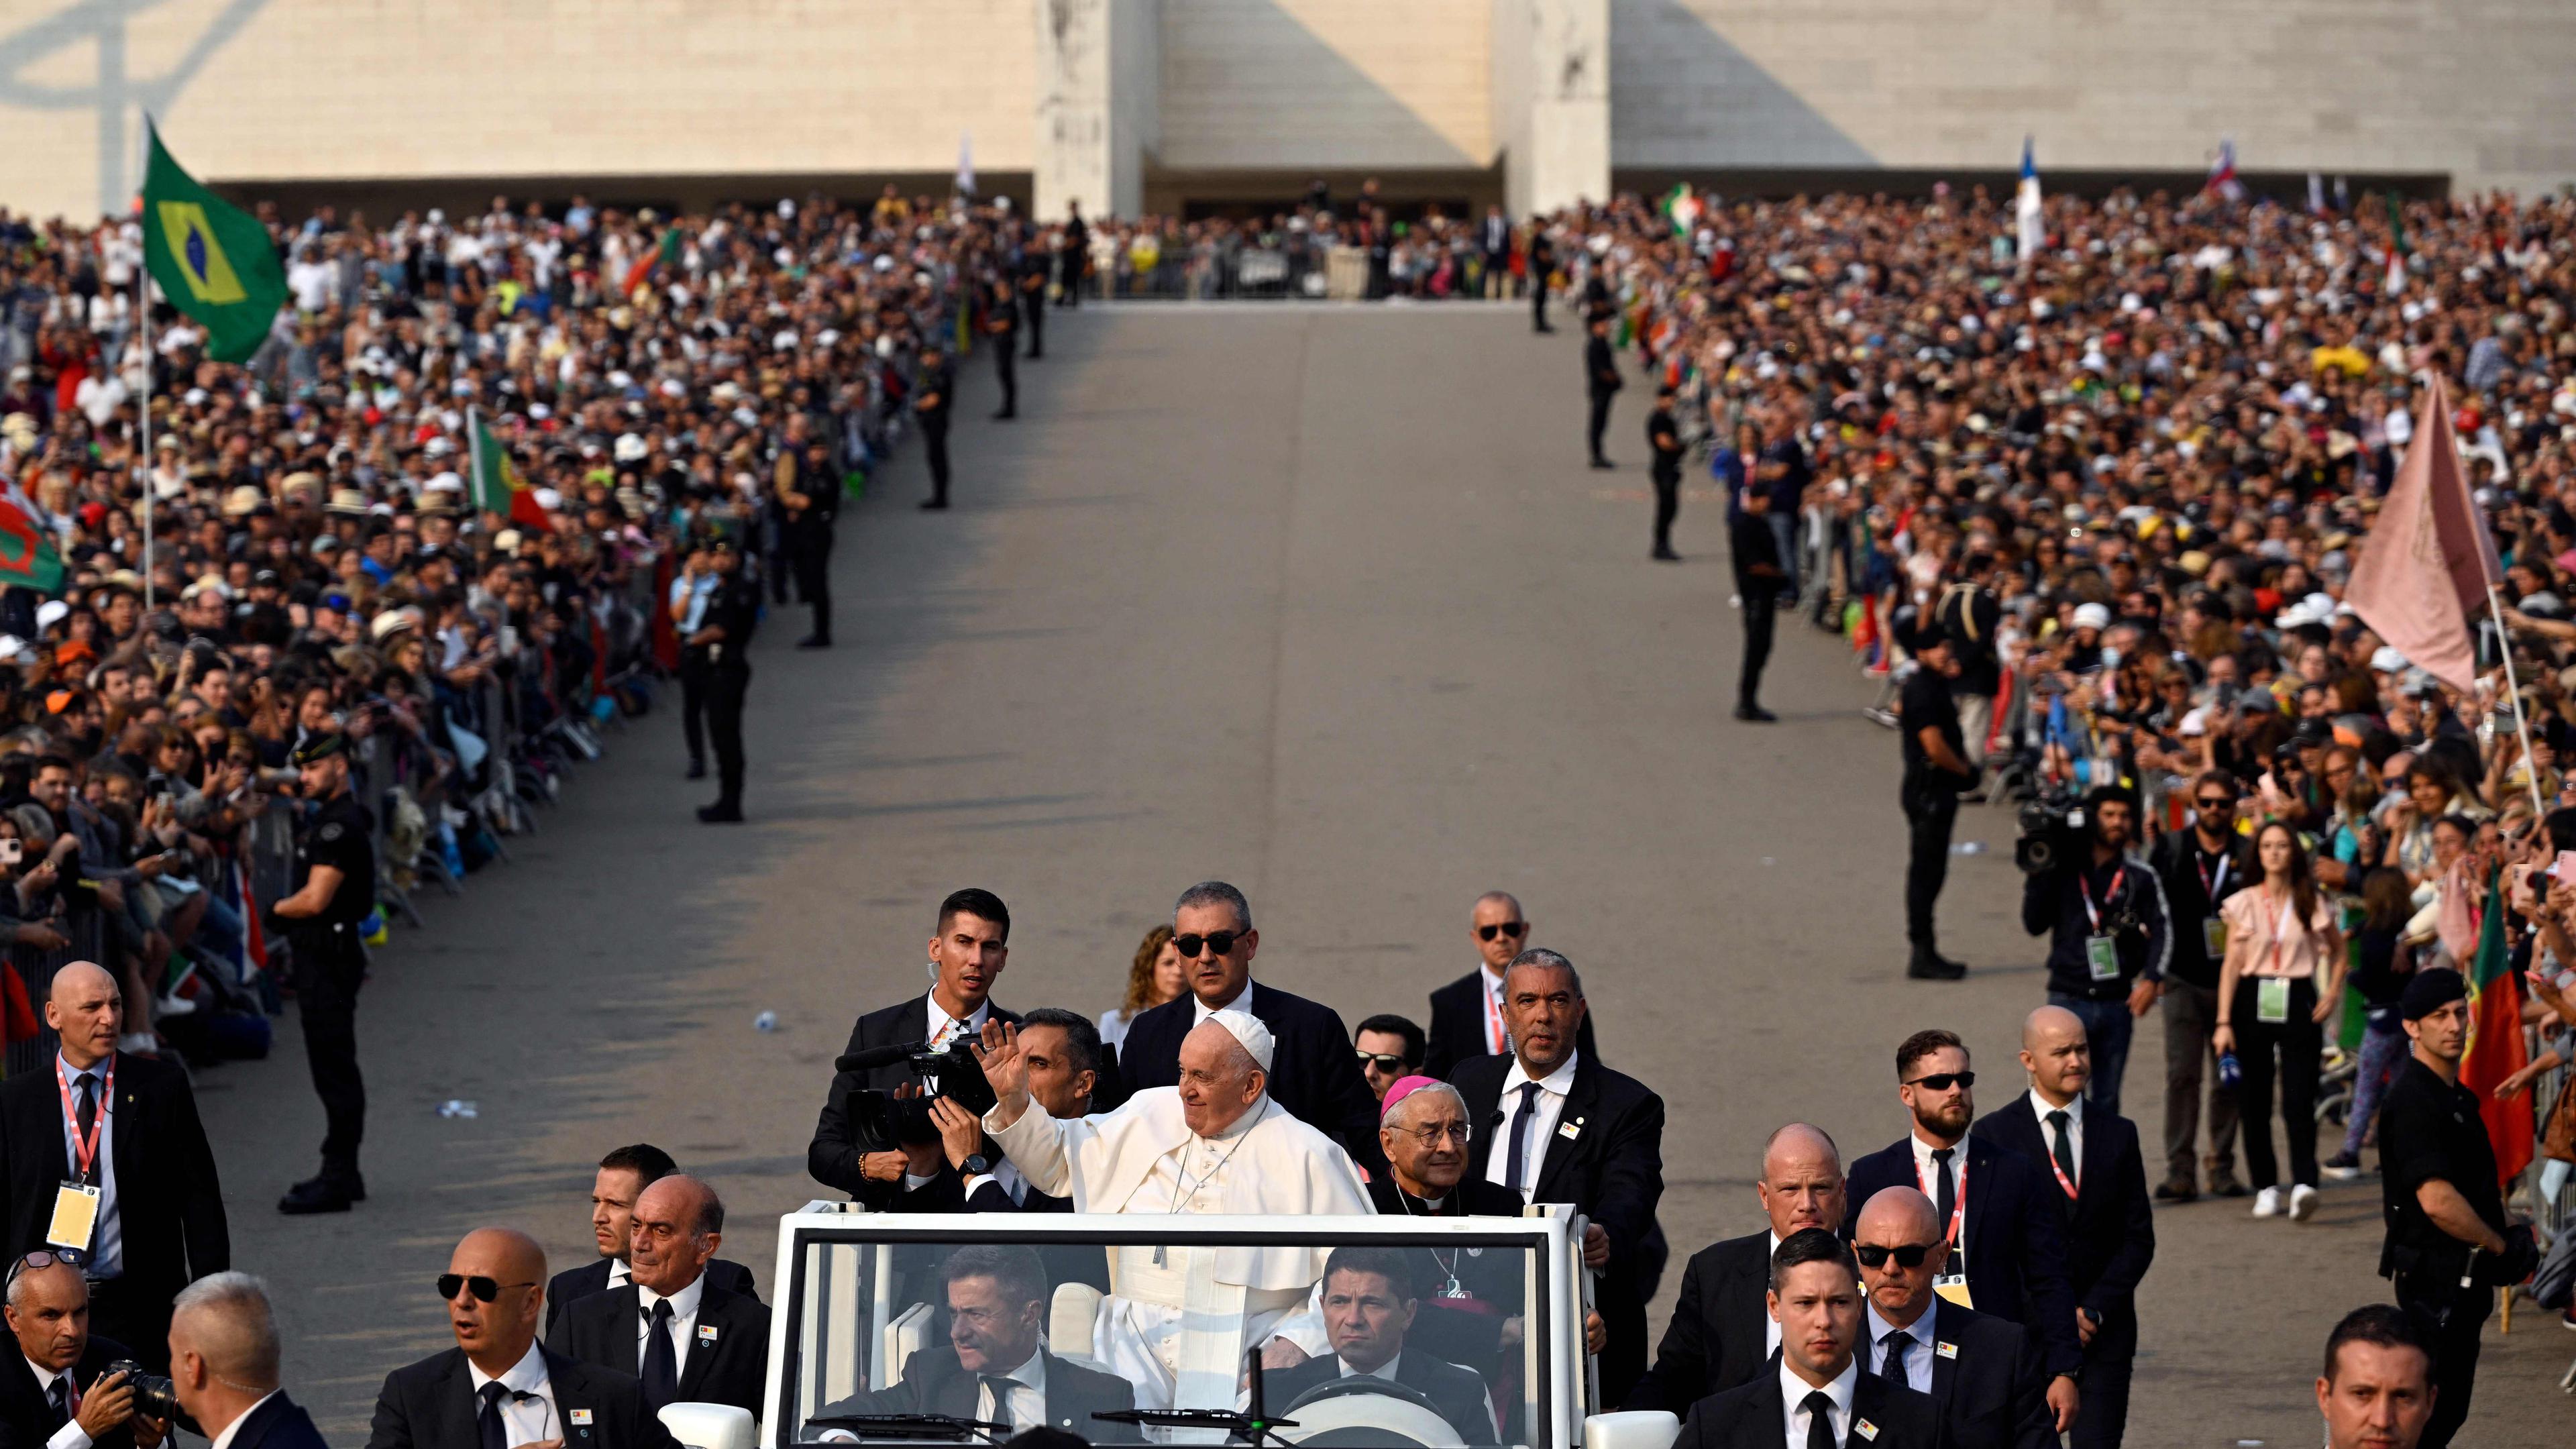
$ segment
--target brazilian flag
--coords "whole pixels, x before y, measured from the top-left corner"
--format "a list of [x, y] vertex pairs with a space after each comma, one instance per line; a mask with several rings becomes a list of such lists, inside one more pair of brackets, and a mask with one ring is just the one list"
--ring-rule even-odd
[[183, 313], [207, 329], [209, 358], [224, 362], [245, 362], [261, 345], [288, 293], [282, 269], [265, 226], [250, 214], [230, 204], [197, 182], [169, 156], [153, 127], [150, 131], [148, 164], [141, 199], [147, 269], [165, 296]]

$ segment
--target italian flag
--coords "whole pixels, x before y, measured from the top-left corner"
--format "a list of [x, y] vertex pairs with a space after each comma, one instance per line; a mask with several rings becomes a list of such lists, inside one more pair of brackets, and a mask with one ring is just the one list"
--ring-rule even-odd
[[469, 424], [472, 440], [472, 481], [477, 508], [506, 518], [517, 527], [552, 533], [554, 517], [540, 504], [503, 443], [479, 415], [479, 411], [469, 411]]
[[2492, 877], [2477, 948], [2465, 976], [2468, 988], [2469, 1036], [2460, 1071], [2460, 1083], [2476, 1093], [2501, 1182], [2509, 1183], [2529, 1165], [2534, 1150], [2535, 1122], [2530, 1092], [2519, 1093], [2509, 1103], [2496, 1100], [2495, 1087], [2529, 1062], [2520, 1016], [2520, 995], [2506, 948], [2503, 925], [2505, 909], [2499, 876]]

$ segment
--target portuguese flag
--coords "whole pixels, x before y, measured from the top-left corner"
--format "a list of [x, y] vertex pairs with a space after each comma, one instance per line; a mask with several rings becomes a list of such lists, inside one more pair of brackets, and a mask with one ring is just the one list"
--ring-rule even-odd
[[472, 483], [477, 508], [506, 517], [514, 526], [546, 532], [554, 531], [554, 519], [536, 499], [534, 490], [525, 480], [506, 447], [476, 411], [468, 411], [472, 445]]
[[2535, 1122], [2530, 1092], [2523, 1092], [2507, 1103], [2496, 1100], [2495, 1087], [2529, 1062], [2520, 1016], [2520, 995], [2506, 947], [2503, 926], [2505, 907], [2499, 876], [2492, 880], [2475, 956], [2465, 975], [2468, 990], [2469, 1036], [2460, 1071], [2460, 1083], [2476, 1093], [2501, 1182], [2510, 1183], [2529, 1163], [2534, 1152]]
[[41, 514], [14, 481], [0, 477], [0, 585], [25, 587], [47, 595], [60, 594], [66, 569]]
[[621, 295], [630, 296], [658, 270], [676, 270], [681, 257], [682, 243], [678, 227], [665, 228], [654, 246], [630, 265], [621, 287]]

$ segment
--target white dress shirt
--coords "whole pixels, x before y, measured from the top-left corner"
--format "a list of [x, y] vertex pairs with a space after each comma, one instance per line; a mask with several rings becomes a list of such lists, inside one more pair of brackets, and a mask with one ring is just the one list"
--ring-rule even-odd
[[989, 1422], [1002, 1422], [998, 1409], [1007, 1409], [1007, 1421], [1020, 1431], [1046, 1427], [1046, 1378], [1044, 1352], [1042, 1348], [1033, 1352], [1028, 1360], [1017, 1368], [997, 1376], [1011, 1381], [1013, 1385], [1007, 1392], [1010, 1402], [1006, 1407], [991, 1404], [992, 1393], [989, 1385], [979, 1385], [976, 1417]]
[[1803, 1402], [1810, 1393], [1822, 1391], [1833, 1401], [1829, 1416], [1834, 1443], [1852, 1449], [1850, 1437], [1860, 1358], [1855, 1353], [1839, 1376], [1820, 1390], [1799, 1377], [1783, 1358], [1777, 1371], [1784, 1400], [1785, 1443], [1791, 1449], [1804, 1449], [1808, 1442], [1809, 1413]]
[[[96, 1096], [98, 1142], [96, 1168], [101, 1196], [85, 1275], [94, 1279], [109, 1279], [122, 1275], [122, 1229], [113, 1153], [114, 1115], [104, 1086], [112, 1059], [104, 1059], [82, 1070], [58, 1056], [58, 1064], [76, 1106], [86, 1076]], [[78, 1133], [74, 1119], [67, 1115], [62, 1126], [67, 1166], [76, 1166], [80, 1159], [77, 1144]]]
[[955, 1027], [962, 1027], [965, 1033], [979, 1034], [990, 1015], [989, 1000], [976, 1006], [962, 1021], [951, 1016], [940, 1003], [934, 989], [926, 996], [928, 1009], [926, 1039], [933, 1050], [942, 1050], [950, 1043], [942, 1039]]
[[1193, 994], [1193, 1027], [1206, 1022], [1217, 1010], [1238, 1010], [1248, 1015], [1253, 1014], [1254, 983], [1247, 977], [1242, 990], [1232, 1000], [1212, 1008]]
[[1883, 1376], [1885, 1356], [1883, 1344], [1888, 1334], [1901, 1331], [1912, 1341], [1905, 1350], [1904, 1366], [1909, 1386], [1921, 1393], [1931, 1393], [1935, 1350], [1935, 1326], [1941, 1300], [1936, 1295], [1913, 1323], [1899, 1331], [1880, 1316], [1873, 1301], [1866, 1310], [1865, 1327], [1869, 1336], [1865, 1354], [1856, 1353], [1856, 1359], [1865, 1358], [1872, 1374]]
[[605, 1288], [611, 1291], [628, 1283], [631, 1279], [631, 1265], [623, 1258], [611, 1258]]
[[[1766, 1312], [1764, 1314], [1765, 1348], [1765, 1357], [1779, 1352], [1781, 1343], [1781, 1325]], [[1778, 1232], [1774, 1231], [1769, 1234], [1769, 1248], [1765, 1255], [1765, 1264], [1769, 1262], [1772, 1255], [1776, 1254], [1782, 1240]]]
[[262, 1406], [283, 1390], [273, 1389], [256, 1401], [233, 1419], [210, 1443], [209, 1449], [228, 1449], [240, 1427]]
[[[93, 1441], [77, 1421], [77, 1410], [80, 1399], [80, 1390], [75, 1380], [70, 1391], [74, 1415], [47, 1440], [48, 1449], [87, 1449]], [[40, 1397], [49, 1397], [58, 1378], [66, 1377], [27, 1359], [26, 1363], [36, 1378]]]
[[2054, 1135], [2047, 1119], [2051, 1112], [2062, 1110], [2068, 1115], [2068, 1139], [2076, 1168], [2069, 1175], [2080, 1189], [2085, 1137], [2084, 1098], [2080, 1093], [2071, 1099], [2063, 1109], [2052, 1106], [2034, 1087], [2028, 1095], [2028, 1100], [2038, 1120], [2043, 1154], [2053, 1153]]
[[[1945, 1168], [1953, 1189], [1959, 1229], [1953, 1245], [1963, 1263], [1969, 1228], [1965, 1193], [1957, 1191], [1964, 1185], [1963, 1176], [1970, 1141], [1964, 1136], [1955, 1144]], [[1939, 1177], [1935, 1176], [1934, 1146], [1918, 1134], [1910, 1134], [1908, 1141], [1912, 1150], [1918, 1186], [1937, 1208], [1940, 1200]], [[1950, 1225], [1949, 1219], [1942, 1218], [1939, 1229], [1946, 1233]]]
[[1374, 1370], [1358, 1370], [1337, 1355], [1335, 1360], [1340, 1378], [1369, 1377], [1390, 1381], [1397, 1380], [1397, 1367], [1401, 1356], [1399, 1351]]
[[[702, 1270], [698, 1277], [669, 1297], [671, 1313], [668, 1329], [674, 1351], [674, 1381], [686, 1369], [696, 1320], [703, 1294], [705, 1279]], [[640, 1369], [649, 1341], [653, 1309], [665, 1296], [639, 1284], [638, 1348], [637, 1362]]]
[[[514, 1395], [501, 1401], [501, 1415], [508, 1442], [516, 1446], [563, 1436], [563, 1425], [540, 1346], [533, 1341], [524, 1356], [497, 1380]], [[494, 1379], [468, 1358], [471, 1395], [467, 1407], [471, 1422], [479, 1422], [482, 1389]]]
[[1516, 1056], [1506, 1074], [1497, 1106], [1505, 1113], [1500, 1136], [1489, 1154], [1487, 1180], [1497, 1185], [1507, 1184], [1511, 1134], [1520, 1117], [1521, 1086], [1535, 1080], [1540, 1089], [1533, 1100], [1527, 1122], [1519, 1124], [1525, 1136], [1523, 1194], [1526, 1201], [1541, 1176], [1547, 1151], [1557, 1133], [1560, 1118], [1580, 1061], [1580, 1051], [1574, 1051], [1544, 1078], [1532, 1079]]

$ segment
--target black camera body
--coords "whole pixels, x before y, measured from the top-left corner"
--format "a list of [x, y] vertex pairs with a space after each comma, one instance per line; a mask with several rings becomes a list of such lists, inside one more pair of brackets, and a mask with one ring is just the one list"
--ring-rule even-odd
[[106, 1368], [106, 1377], [122, 1373], [134, 1393], [133, 1413], [167, 1423], [176, 1421], [181, 1412], [171, 1378], [147, 1374], [138, 1362], [128, 1359], [112, 1361]]
[[2088, 813], [2081, 799], [2061, 792], [2049, 792], [2024, 803], [2019, 809], [2019, 834], [2014, 847], [2014, 862], [2019, 869], [2030, 876], [2046, 874], [2081, 861], [2091, 846]]
[[968, 1047], [962, 1042], [943, 1051], [930, 1051], [925, 1042], [863, 1055], [888, 1057], [871, 1065], [905, 1064], [920, 1095], [899, 1097], [889, 1089], [866, 1087], [852, 1088], [847, 1100], [847, 1116], [856, 1137], [874, 1151], [939, 1143], [941, 1134], [929, 1114], [929, 1102], [945, 1097], [980, 1118], [997, 1104], [997, 1097]]

